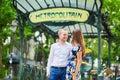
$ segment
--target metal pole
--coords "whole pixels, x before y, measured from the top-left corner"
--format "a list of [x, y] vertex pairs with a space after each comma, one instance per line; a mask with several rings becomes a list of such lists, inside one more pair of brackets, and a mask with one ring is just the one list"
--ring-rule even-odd
[[99, 75], [101, 71], [101, 33], [100, 35], [101, 30], [99, 28], [98, 31], [98, 72], [97, 77], [98, 75], [98, 80], [101, 80], [99, 76]]
[[20, 33], [20, 59], [19, 68], [19, 72], [18, 79], [21, 80], [22, 80], [21, 77], [22, 79], [23, 66], [23, 57], [24, 49], [23, 51], [24, 47], [24, 44], [23, 46], [24, 42], [24, 37], [23, 39], [24, 35], [24, 27], [22, 22], [21, 21], [20, 15], [18, 15], [18, 20]]
[[108, 42], [108, 66], [110, 70], [111, 64], [111, 60], [110, 62], [111, 58], [111, 53], [110, 55], [111, 51], [111, 39], [109, 39]]
[[100, 17], [99, 19], [100, 15], [97, 13], [95, 13], [99, 16], [95, 16], [96, 23], [98, 34], [98, 67], [97, 76], [97, 80], [101, 80], [99, 75], [101, 71], [101, 31], [102, 27], [100, 25], [100, 19], [99, 21]]

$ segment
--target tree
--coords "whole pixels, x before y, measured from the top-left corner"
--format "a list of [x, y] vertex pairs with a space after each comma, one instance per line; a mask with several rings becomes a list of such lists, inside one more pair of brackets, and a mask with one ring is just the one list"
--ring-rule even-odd
[[[120, 29], [120, 0], [104, 0], [103, 3], [102, 11], [103, 13], [108, 12], [109, 14], [108, 25], [109, 25], [111, 29], [113, 34], [114, 34], [114, 37], [112, 45], [113, 51], [113, 56], [117, 55], [120, 56], [119, 52], [120, 50], [120, 31], [119, 33]], [[113, 58], [115, 58], [114, 56]]]
[[2, 44], [5, 40], [9, 34], [10, 33], [6, 31], [6, 27], [8, 27], [8, 25], [6, 24], [11, 23], [12, 20], [15, 19], [15, 12], [12, 8], [12, 3], [11, 5], [12, 0], [0, 0], [0, 29], [1, 27], [0, 32], [0, 79], [2, 76], [2, 71], [1, 73], [2, 69], [2, 52], [3, 54], [2, 49], [3, 44]]

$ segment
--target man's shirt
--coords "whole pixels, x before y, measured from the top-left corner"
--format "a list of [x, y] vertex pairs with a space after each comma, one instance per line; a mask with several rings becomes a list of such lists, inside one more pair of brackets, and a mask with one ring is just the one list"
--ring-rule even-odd
[[66, 67], [67, 65], [68, 57], [70, 56], [70, 52], [72, 47], [71, 44], [70, 44], [66, 42], [64, 44], [56, 43], [52, 44], [51, 47], [49, 56], [47, 66], [47, 71], [49, 74], [51, 66], [60, 67]]

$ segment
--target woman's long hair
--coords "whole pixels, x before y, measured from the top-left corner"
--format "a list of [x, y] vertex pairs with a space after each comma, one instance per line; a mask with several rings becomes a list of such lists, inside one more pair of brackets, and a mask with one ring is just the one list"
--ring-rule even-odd
[[72, 43], [74, 43], [74, 41], [81, 46], [82, 46], [81, 50], [82, 48], [82, 56], [85, 56], [85, 45], [83, 36], [81, 31], [79, 30], [73, 30], [72, 35]]

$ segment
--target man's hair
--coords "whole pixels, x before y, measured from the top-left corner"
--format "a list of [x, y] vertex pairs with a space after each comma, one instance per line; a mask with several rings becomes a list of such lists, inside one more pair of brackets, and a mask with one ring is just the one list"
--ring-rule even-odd
[[63, 28], [61, 29], [59, 29], [58, 34], [58, 35], [63, 31], [67, 31], [67, 29]]

